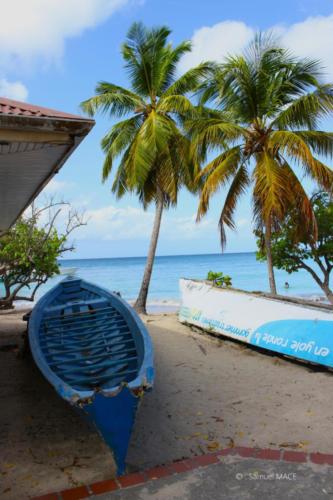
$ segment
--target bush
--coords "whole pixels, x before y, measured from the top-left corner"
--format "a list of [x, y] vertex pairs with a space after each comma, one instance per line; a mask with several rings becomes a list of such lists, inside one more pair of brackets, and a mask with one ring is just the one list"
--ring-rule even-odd
[[[21, 217], [10, 230], [0, 238], [0, 282], [3, 286], [2, 295], [0, 299], [0, 309], [11, 309], [15, 300], [33, 301], [39, 287], [51, 277], [59, 273], [58, 258], [66, 252], [74, 249], [73, 245], [68, 245], [68, 237], [76, 228], [84, 224], [82, 216], [69, 208], [68, 204], [63, 202], [55, 203], [51, 201], [48, 205], [42, 208], [31, 207], [30, 213]], [[56, 221], [61, 212], [65, 221], [65, 229], [60, 233], [55, 226]]]
[[[333, 294], [330, 284], [330, 277], [333, 267], [333, 200], [331, 194], [324, 192], [319, 192], [312, 196], [311, 201], [317, 224], [317, 237], [315, 238], [304, 228], [300, 228], [298, 208], [291, 209], [283, 221], [272, 234], [272, 242], [271, 246], [273, 265], [279, 269], [283, 269], [289, 274], [297, 272], [302, 268], [309, 273], [325, 294], [329, 302], [333, 305]], [[263, 261], [267, 259], [265, 248], [262, 244], [263, 238], [262, 232], [256, 231], [258, 251], [257, 252], [257, 259]]]
[[229, 275], [225, 275], [224, 276], [222, 272], [217, 272], [209, 271], [207, 275], [207, 280], [209, 281], [213, 281], [214, 285], [221, 287], [225, 286], [226, 287], [231, 287], [232, 285], [232, 279]]

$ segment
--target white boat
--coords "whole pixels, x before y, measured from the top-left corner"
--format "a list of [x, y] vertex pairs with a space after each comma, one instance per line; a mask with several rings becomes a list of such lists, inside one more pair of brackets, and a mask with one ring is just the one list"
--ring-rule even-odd
[[179, 315], [180, 322], [195, 325], [210, 332], [232, 338], [245, 343], [302, 360], [326, 366], [333, 367], [333, 308], [328, 304], [310, 303], [300, 299], [295, 299], [279, 296], [274, 298], [268, 294], [249, 292], [228, 288], [219, 288], [206, 281], [180, 279], [180, 286], [182, 303]]

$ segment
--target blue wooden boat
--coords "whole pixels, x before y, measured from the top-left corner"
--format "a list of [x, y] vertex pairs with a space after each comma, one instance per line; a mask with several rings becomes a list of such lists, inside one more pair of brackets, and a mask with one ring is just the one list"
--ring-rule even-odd
[[139, 400], [145, 391], [152, 387], [154, 376], [152, 343], [145, 327], [136, 313], [128, 304], [117, 295], [80, 279], [66, 279], [58, 284], [41, 298], [32, 311], [28, 326], [30, 347], [36, 364], [61, 397], [77, 408], [97, 429], [112, 450], [117, 466], [119, 476], [125, 472], [125, 460]]

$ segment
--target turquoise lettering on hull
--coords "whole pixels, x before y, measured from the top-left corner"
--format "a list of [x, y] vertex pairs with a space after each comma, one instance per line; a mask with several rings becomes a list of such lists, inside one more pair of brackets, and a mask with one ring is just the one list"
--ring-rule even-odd
[[257, 328], [251, 336], [250, 343], [256, 346], [278, 352], [286, 355], [320, 364], [326, 366], [333, 367], [333, 321], [317, 320], [297, 320], [290, 319], [269, 322], [264, 324]]

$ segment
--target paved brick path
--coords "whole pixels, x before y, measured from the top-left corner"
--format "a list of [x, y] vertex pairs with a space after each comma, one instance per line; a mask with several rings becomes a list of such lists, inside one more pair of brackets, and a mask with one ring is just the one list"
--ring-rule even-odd
[[[272, 488], [272, 479], [279, 479], [278, 486], [274, 485], [274, 490], [277, 498], [282, 498], [283, 489], [295, 490], [292, 498], [296, 498], [298, 493], [304, 499], [325, 496], [333, 494], [333, 466], [333, 454], [309, 453], [277, 449], [266, 449], [241, 447], [223, 449], [214, 453], [194, 457], [169, 464], [155, 467], [142, 472], [132, 473], [121, 477], [46, 495], [36, 497], [32, 500], [77, 500], [103, 494], [103, 498], [119, 498], [118, 494], [114, 497], [111, 493], [119, 491], [121, 498], [135, 498], [139, 493], [132, 490], [127, 493], [127, 489], [138, 487], [145, 487], [145, 497], [149, 498], [150, 483], [167, 478], [172, 479], [175, 484], [189, 479], [191, 472], [195, 473], [200, 483], [200, 478], [196, 472], [200, 469], [216, 464], [221, 468], [221, 473], [218, 474], [216, 469], [206, 470], [205, 475], [212, 474], [215, 479], [211, 483], [212, 488], [218, 488], [221, 479], [220, 490], [222, 496], [222, 485], [224, 498], [234, 498], [232, 490], [228, 496], [225, 483], [220, 475], [227, 474], [233, 478], [235, 485], [232, 489], [237, 489], [237, 498], [242, 498], [242, 490], [244, 490], [244, 498], [255, 498], [247, 494], [252, 489], [254, 495], [264, 493], [261, 489], [265, 483], [264, 489]], [[155, 496], [159, 483], [155, 482], [152, 495], [156, 498], [168, 498], [163, 494]], [[178, 495], [171, 498], [185, 498], [183, 488]], [[258, 474], [258, 470], [262, 470], [262, 481], [253, 474]], [[229, 464], [228, 459], [233, 463], [233, 469], [228, 471]], [[278, 472], [276, 477], [272, 471], [272, 466]], [[305, 468], [310, 466], [311, 474]], [[197, 498], [203, 498], [199, 492]], [[302, 479], [297, 482], [297, 475]], [[166, 486], [161, 482], [161, 489]], [[283, 480], [283, 474], [287, 475]], [[216, 491], [210, 493], [216, 495]], [[224, 465], [227, 469], [223, 470]]]

